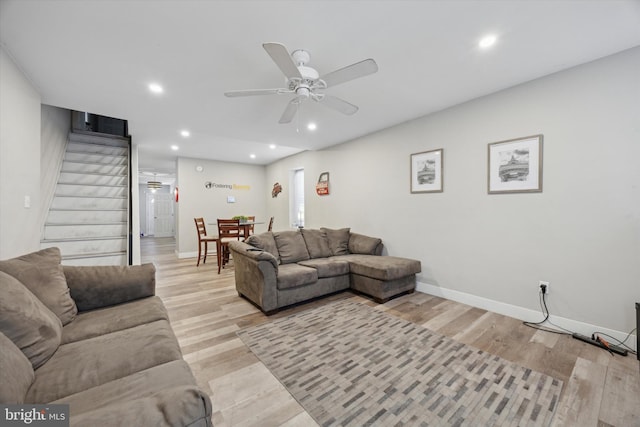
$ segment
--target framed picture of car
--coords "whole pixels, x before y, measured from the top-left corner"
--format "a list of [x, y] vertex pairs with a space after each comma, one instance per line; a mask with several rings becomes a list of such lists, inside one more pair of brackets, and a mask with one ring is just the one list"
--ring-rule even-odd
[[543, 134], [497, 142], [488, 144], [488, 194], [535, 192], [542, 192], [542, 170]]
[[443, 149], [434, 150], [411, 154], [410, 157], [410, 193], [422, 193], [443, 192]]

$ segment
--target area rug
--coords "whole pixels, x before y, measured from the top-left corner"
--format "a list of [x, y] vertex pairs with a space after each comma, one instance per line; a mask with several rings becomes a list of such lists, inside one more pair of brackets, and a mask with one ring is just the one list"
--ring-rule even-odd
[[417, 325], [362, 304], [342, 300], [239, 331], [238, 336], [278, 379], [320, 426], [548, 426], [555, 412], [562, 386], [561, 381], [461, 343]]

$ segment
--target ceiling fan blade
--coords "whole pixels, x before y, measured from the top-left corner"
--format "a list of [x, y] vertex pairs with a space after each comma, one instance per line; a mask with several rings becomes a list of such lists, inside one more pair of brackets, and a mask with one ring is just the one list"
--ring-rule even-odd
[[328, 107], [338, 111], [346, 115], [352, 115], [356, 113], [359, 109], [358, 107], [348, 102], [334, 96], [329, 95], [325, 95], [319, 102], [324, 105]]
[[286, 107], [279, 121], [280, 124], [290, 123], [294, 118], [299, 106], [300, 100], [297, 96], [289, 102]]
[[348, 81], [374, 73], [378, 71], [377, 63], [372, 59], [368, 59], [361, 61], [321, 76], [321, 79], [325, 81], [328, 88]]
[[302, 76], [296, 65], [290, 55], [285, 46], [279, 43], [264, 43], [263, 47], [287, 78], [295, 77], [296, 78], [302, 79]]
[[225, 92], [224, 95], [228, 97], [234, 97], [253, 96], [262, 95], [279, 94], [284, 89], [257, 89], [253, 90], [240, 90]]

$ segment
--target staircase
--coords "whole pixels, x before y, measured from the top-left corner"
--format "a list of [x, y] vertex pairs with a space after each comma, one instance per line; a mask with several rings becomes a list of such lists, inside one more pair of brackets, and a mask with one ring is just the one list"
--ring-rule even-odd
[[129, 138], [91, 132], [73, 131], [70, 135], [55, 192], [44, 227], [41, 248], [59, 247], [62, 254], [62, 263], [66, 265], [128, 265], [129, 171]]

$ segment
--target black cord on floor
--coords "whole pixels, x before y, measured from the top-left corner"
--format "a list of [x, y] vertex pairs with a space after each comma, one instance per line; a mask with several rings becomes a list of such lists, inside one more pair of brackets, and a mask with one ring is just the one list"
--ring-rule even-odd
[[[543, 320], [539, 322], [530, 322], [524, 321], [523, 324], [529, 327], [539, 330], [552, 333], [563, 335], [572, 335], [573, 332], [554, 324], [549, 320], [550, 316], [550, 313], [547, 306], [545, 296], [546, 294], [541, 291], [539, 292], [540, 298], [540, 304], [542, 312], [544, 316]], [[543, 326], [542, 325], [547, 322], [555, 327], [561, 329], [558, 330]]]

